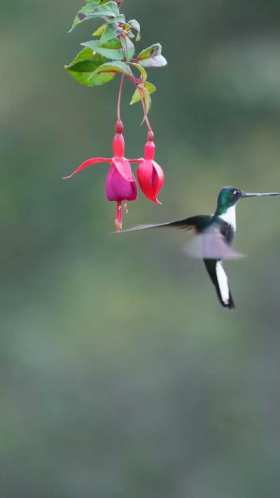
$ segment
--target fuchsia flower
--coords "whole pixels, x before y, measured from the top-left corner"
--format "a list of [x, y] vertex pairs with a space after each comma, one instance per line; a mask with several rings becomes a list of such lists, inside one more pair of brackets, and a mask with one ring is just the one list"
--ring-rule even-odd
[[145, 150], [144, 158], [136, 159], [126, 159], [124, 155], [125, 151], [125, 141], [123, 135], [123, 124], [119, 119], [116, 124], [115, 133], [113, 140], [113, 157], [109, 158], [103, 157], [94, 157], [85, 161], [80, 165], [69, 175], [63, 178], [68, 180], [88, 167], [100, 163], [108, 163], [110, 166], [106, 176], [105, 185], [105, 193], [108, 200], [116, 203], [116, 210], [115, 225], [116, 231], [121, 231], [123, 218], [122, 203], [129, 201], [135, 201], [137, 198], [137, 186], [130, 164], [135, 163], [139, 164], [137, 171], [137, 175], [140, 187], [146, 197], [156, 203], [161, 204], [157, 197], [164, 182], [164, 174], [160, 166], [154, 161], [155, 151], [155, 145], [153, 139], [153, 132], [149, 130]]
[[69, 179], [74, 175], [79, 173], [88, 167], [98, 163], [109, 163], [110, 167], [107, 174], [105, 182], [105, 191], [108, 201], [116, 201], [116, 211], [115, 226], [117, 231], [122, 230], [122, 201], [134, 201], [137, 197], [137, 189], [136, 182], [131, 169], [130, 163], [138, 160], [129, 160], [124, 157], [125, 147], [125, 143], [123, 135], [123, 125], [120, 120], [116, 122], [115, 134], [113, 140], [113, 158], [94, 157], [87, 160], [78, 167], [68, 176], [63, 179]]
[[139, 184], [142, 191], [147, 198], [153, 202], [157, 204], [162, 204], [158, 199], [159, 193], [164, 184], [164, 174], [162, 169], [156, 161], [154, 161], [156, 147], [154, 141], [154, 135], [152, 131], [148, 131], [147, 141], [145, 145], [144, 158], [139, 162], [139, 166], [136, 172]]

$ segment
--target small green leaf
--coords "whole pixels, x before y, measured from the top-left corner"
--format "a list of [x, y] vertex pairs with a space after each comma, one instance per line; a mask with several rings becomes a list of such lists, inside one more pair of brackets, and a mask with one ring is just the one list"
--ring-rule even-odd
[[96, 60], [84, 60], [86, 61], [81, 61], [76, 63], [69, 66], [65, 66], [65, 68], [69, 71], [73, 72], [86, 73], [95, 71], [97, 69], [98, 65]]
[[135, 67], [140, 72], [141, 78], [144, 81], [146, 81], [148, 76], [146, 71], [142, 66], [141, 64], [136, 63], [132, 63], [133, 67]]
[[160, 55], [162, 51], [162, 47], [161, 44], [157, 43], [150, 46], [143, 50], [138, 54], [137, 59], [143, 61], [141, 60], [147, 59]]
[[106, 21], [110, 19], [116, 19], [120, 14], [118, 6], [115, 1], [109, 0], [108, 2], [100, 4], [100, 0], [93, 0], [85, 5], [85, 6], [80, 9], [73, 22], [72, 26], [69, 31], [71, 32], [75, 27], [81, 23], [90, 19], [100, 18], [104, 18]]
[[66, 66], [64, 67], [68, 70], [74, 70], [74, 68], [80, 64], [85, 63], [94, 63], [95, 65], [94, 71], [99, 65], [100, 65], [104, 63], [106, 59], [97, 54], [94, 54], [92, 50], [89, 48], [84, 48], [77, 54], [76, 55], [72, 62]]
[[115, 23], [113, 24], [111, 24], [107, 25], [105, 30], [104, 30], [100, 39], [100, 45], [103, 45], [111, 40], [116, 38], [118, 33], [117, 28]]
[[93, 51], [102, 55], [108, 59], [117, 60], [122, 60], [126, 59], [126, 55], [128, 56], [128, 60], [132, 58], [134, 54], [134, 46], [132, 42], [126, 43], [126, 52], [124, 49], [125, 47], [122, 46], [122, 44], [118, 38], [114, 38], [116, 39], [109, 40], [107, 43], [101, 44], [100, 40], [91, 40], [82, 44], [83, 46], [91, 48]]
[[106, 29], [107, 28], [107, 24], [103, 24], [100, 26], [94, 31], [93, 36], [98, 37], [96, 38], [100, 38]]
[[137, 87], [133, 94], [130, 102], [130, 105], [132, 105], [141, 101], [141, 90], [138, 88]]
[[90, 87], [100, 86], [105, 84], [113, 80], [116, 75], [116, 73], [108, 73], [110, 72], [100, 74], [95, 72], [82, 73], [80, 72], [69, 71], [69, 72], [74, 79], [83, 86]]
[[127, 37], [121, 39], [122, 47], [125, 55], [125, 59], [130, 60], [133, 58], [135, 51], [135, 47], [133, 42]]
[[138, 85], [138, 86], [132, 96], [130, 103], [130, 105], [132, 105], [139, 102], [144, 101], [145, 108], [145, 112], [148, 113], [150, 109], [151, 105], [151, 94], [155, 92], [156, 91], [156, 87], [150, 82], [145, 82], [143, 86], [143, 84]]
[[144, 85], [147, 90], [148, 91], [150, 95], [154, 93], [154, 91], [155, 93], [157, 89], [156, 86], [152, 83], [147, 81]]
[[94, 51], [95, 52], [107, 58], [107, 59], [120, 60], [124, 59], [124, 55], [122, 47], [120, 41], [117, 39], [113, 40], [110, 40], [107, 44], [101, 45], [99, 40], [92, 40], [81, 44], [84, 45], [82, 46], [88, 47]]
[[110, 73], [108, 72], [101, 77], [100, 74], [96, 74], [96, 70], [103, 65], [106, 60], [105, 58], [98, 54], [94, 54], [90, 48], [86, 48], [79, 52], [76, 56], [72, 62], [68, 65], [65, 68], [77, 82], [84, 86], [90, 87], [97, 86], [104, 84], [110, 81], [114, 78], [116, 73]]
[[125, 16], [122, 14], [119, 15], [114, 18], [106, 18], [106, 22], [107, 24], [116, 23], [125, 23]]
[[129, 77], [133, 77], [133, 74], [129, 66], [123, 62], [119, 61], [114, 61], [111, 63], [105, 63], [98, 67], [97, 71], [96, 69], [96, 74], [99, 73], [105, 73], [109, 72], [116, 73], [120, 73], [125, 75]]
[[167, 65], [167, 61], [164, 56], [161, 55], [162, 48], [160, 44], [156, 43], [147, 48], [143, 50], [138, 54], [137, 59], [141, 64], [142, 66], [147, 67], [163, 67], [163, 66]]
[[94, 72], [96, 73], [92, 73], [91, 86], [101, 86], [108, 83], [113, 80], [116, 75], [116, 73], [112, 72], [113, 73], [108, 72], [104, 72], [100, 73]]

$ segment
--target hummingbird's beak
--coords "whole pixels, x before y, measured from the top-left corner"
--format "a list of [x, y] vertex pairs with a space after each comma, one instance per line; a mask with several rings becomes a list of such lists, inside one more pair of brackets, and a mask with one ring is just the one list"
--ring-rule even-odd
[[242, 192], [241, 194], [241, 198], [259, 197], [270, 196], [279, 196], [280, 194], [280, 192], [272, 192], [258, 193], [254, 193]]

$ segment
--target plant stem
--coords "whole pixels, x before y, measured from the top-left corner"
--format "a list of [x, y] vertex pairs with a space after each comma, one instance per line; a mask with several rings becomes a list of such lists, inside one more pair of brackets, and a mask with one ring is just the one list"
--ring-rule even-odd
[[117, 120], [121, 121], [121, 101], [123, 93], [124, 83], [125, 76], [123, 73], [121, 76], [119, 88], [117, 102]]
[[145, 98], [141, 97], [141, 101], [143, 110], [144, 117], [144, 121], [146, 125], [148, 131], [153, 133], [153, 129], [150, 122], [149, 118], [146, 112], [144, 99]]

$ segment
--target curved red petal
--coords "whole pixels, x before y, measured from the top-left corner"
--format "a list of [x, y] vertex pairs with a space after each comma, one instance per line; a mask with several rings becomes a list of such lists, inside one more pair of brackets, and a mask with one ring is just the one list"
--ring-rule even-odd
[[164, 174], [162, 169], [155, 161], [149, 160], [143, 160], [140, 164], [137, 170], [137, 176], [140, 187], [143, 193], [148, 199], [157, 204], [161, 204], [157, 197], [161, 189], [164, 184]]
[[125, 180], [129, 182], [133, 182], [135, 181], [134, 177], [132, 173], [131, 167], [129, 162], [126, 158], [122, 157], [122, 158], [113, 157], [112, 159], [112, 163], [119, 173], [124, 179]]
[[69, 179], [73, 177], [74, 175], [79, 173], [88, 167], [95, 164], [100, 163], [111, 163], [112, 159], [110, 158], [98, 157], [94, 157], [85, 161], [75, 169], [74, 169], [70, 175], [63, 177], [63, 179]]
[[165, 180], [165, 176], [163, 170], [159, 164], [155, 161], [152, 161], [154, 169], [155, 169], [157, 177], [157, 181], [160, 189], [164, 186]]

